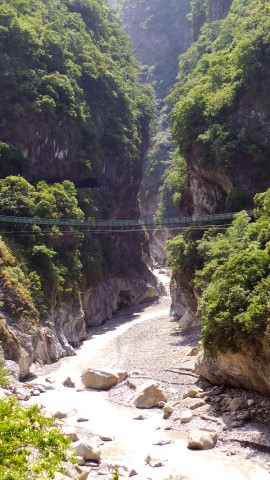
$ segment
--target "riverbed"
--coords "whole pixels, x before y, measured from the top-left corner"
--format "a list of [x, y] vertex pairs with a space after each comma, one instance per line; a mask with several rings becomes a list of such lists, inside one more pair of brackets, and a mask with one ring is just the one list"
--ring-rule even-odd
[[[192, 451], [187, 449], [188, 428], [182, 428], [177, 417], [177, 409], [181, 407], [182, 395], [190, 386], [198, 384], [198, 377], [193, 373], [194, 357], [189, 355], [191, 348], [197, 345], [199, 338], [198, 328], [191, 329], [188, 336], [179, 335], [178, 324], [169, 314], [170, 300], [167, 295], [155, 302], [130, 308], [120, 312], [107, 324], [93, 329], [89, 333], [89, 339], [78, 349], [76, 356], [64, 358], [54, 365], [36, 367], [35, 372], [37, 376], [33, 382], [47, 385], [47, 391], [38, 397], [32, 397], [30, 401], [42, 404], [52, 415], [58, 410], [68, 416], [59, 423], [76, 427], [81, 437], [94, 439], [101, 450], [101, 466], [90, 467], [89, 478], [111, 479], [113, 468], [122, 467], [121, 473], [126, 477], [133, 470], [138, 473], [133, 477], [142, 480], [150, 479], [161, 480], [168, 477], [194, 480], [216, 480], [217, 474], [220, 480], [265, 480], [270, 478], [267, 469], [236, 454], [228, 455], [228, 450], [222, 451], [222, 443], [212, 450], [202, 451]], [[164, 420], [161, 409], [142, 410], [136, 409], [132, 404], [133, 390], [126, 381], [108, 392], [95, 391], [85, 388], [81, 382], [81, 373], [86, 367], [97, 368], [117, 368], [127, 370], [134, 385], [140, 385], [150, 378], [160, 382], [167, 395], [170, 402], [177, 405], [175, 414]], [[146, 464], [145, 460], [148, 455], [162, 466], [152, 467]], [[64, 387], [63, 382], [69, 376], [73, 380], [75, 388]], [[207, 420], [207, 427], [218, 430], [218, 423]], [[199, 426], [199, 415], [194, 415], [194, 427]], [[103, 442], [104, 437], [112, 439]], [[165, 274], [163, 280], [169, 282]], [[84, 418], [84, 422], [77, 421]]]

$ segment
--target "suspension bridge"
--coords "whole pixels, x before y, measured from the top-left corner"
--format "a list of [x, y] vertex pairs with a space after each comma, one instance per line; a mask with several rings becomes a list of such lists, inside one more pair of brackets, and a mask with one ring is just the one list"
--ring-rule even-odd
[[[212, 214], [188, 217], [163, 218], [145, 219], [113, 220], [89, 220], [67, 219], [41, 218], [12, 216], [0, 215], [0, 223], [5, 224], [9, 224], [25, 226], [30, 225], [64, 226], [68, 227], [71, 226], [96, 231], [101, 230], [105, 231], [126, 230], [139, 230], [143, 228], [148, 229], [148, 228], [169, 227], [173, 228], [180, 227], [194, 227], [199, 226], [204, 227], [231, 222], [236, 212], [232, 213], [224, 213]], [[247, 213], [250, 217], [253, 217], [253, 210], [248, 210]]]

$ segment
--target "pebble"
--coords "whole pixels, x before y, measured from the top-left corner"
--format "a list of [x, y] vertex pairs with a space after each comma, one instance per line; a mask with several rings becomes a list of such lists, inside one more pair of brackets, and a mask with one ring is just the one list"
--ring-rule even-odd
[[35, 390], [31, 390], [31, 395], [34, 396], [40, 396], [40, 391], [37, 389], [33, 389]]
[[193, 410], [205, 405], [205, 401], [204, 400], [200, 400], [189, 406], [190, 409]]
[[46, 376], [45, 381], [51, 384], [55, 383], [56, 381], [57, 380], [50, 378], [52, 377], [47, 377]]

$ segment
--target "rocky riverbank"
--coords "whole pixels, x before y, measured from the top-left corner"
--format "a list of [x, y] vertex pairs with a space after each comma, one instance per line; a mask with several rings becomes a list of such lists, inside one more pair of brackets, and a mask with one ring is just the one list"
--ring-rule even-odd
[[[120, 478], [131, 476], [140, 480], [152, 479], [163, 480], [171, 475], [173, 479], [206, 480], [216, 479], [217, 472], [221, 480], [267, 480], [269, 476], [268, 453], [270, 449], [269, 424], [270, 399], [259, 394], [240, 389], [233, 389], [222, 386], [215, 387], [206, 381], [201, 381], [194, 371], [195, 359], [193, 355], [199, 342], [199, 332], [197, 326], [181, 331], [178, 324], [169, 314], [170, 297], [164, 297], [150, 305], [128, 308], [117, 315], [107, 324], [92, 329], [88, 339], [77, 351], [77, 356], [64, 358], [57, 364], [36, 367], [35, 377], [29, 382], [18, 386], [14, 391], [24, 404], [37, 403], [45, 406], [46, 411], [52, 413], [61, 427], [69, 433], [73, 431], [74, 445], [78, 452], [84, 451], [85, 458], [78, 460], [83, 464], [83, 478], [111, 480], [114, 468], [119, 466]], [[111, 368], [128, 372], [128, 377], [108, 391], [98, 391], [85, 387], [81, 381], [82, 371], [87, 367], [105, 369]], [[148, 381], [158, 383], [166, 398], [166, 402], [150, 409], [135, 408], [134, 395]], [[201, 451], [188, 449], [189, 435], [199, 429], [209, 429], [216, 440], [216, 448]], [[97, 456], [95, 461], [87, 459], [89, 452], [81, 443], [93, 449]], [[23, 390], [30, 394], [23, 400]]]

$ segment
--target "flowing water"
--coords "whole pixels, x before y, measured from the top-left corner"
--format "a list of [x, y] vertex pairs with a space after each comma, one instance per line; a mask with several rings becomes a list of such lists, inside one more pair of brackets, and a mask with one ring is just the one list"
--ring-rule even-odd
[[[41, 403], [48, 411], [53, 413], [58, 410], [69, 414], [64, 424], [78, 426], [77, 420], [80, 416], [89, 420], [83, 423], [82, 431], [87, 435], [87, 431], [95, 435], [111, 437], [112, 441], [106, 442], [101, 446], [102, 462], [110, 466], [126, 466], [129, 470], [133, 468], [139, 473], [134, 478], [141, 480], [162, 480], [171, 476], [184, 476], [191, 480], [216, 480], [217, 476], [221, 480], [269, 480], [269, 473], [252, 462], [235, 457], [229, 457], [224, 453], [216, 449], [205, 451], [192, 451], [187, 449], [187, 434], [183, 432], [167, 431], [168, 421], [163, 419], [160, 411], [154, 410], [143, 411], [129, 406], [120, 405], [109, 400], [106, 393], [85, 389], [81, 383], [81, 371], [87, 367], [102, 368], [116, 366], [121, 354], [121, 348], [119, 340], [123, 334], [136, 325], [153, 319], [153, 329], [155, 320], [160, 317], [165, 317], [169, 315], [169, 299], [165, 298], [163, 302], [150, 306], [140, 307], [137, 314], [134, 309], [129, 319], [120, 315], [106, 325], [98, 329], [93, 329], [91, 336], [77, 351], [77, 356], [61, 359], [58, 363], [40, 370], [38, 382], [48, 385], [44, 379], [49, 375], [53, 382], [49, 390], [39, 397], [32, 397], [31, 402]], [[145, 464], [145, 459], [148, 454], [165, 464], [161, 467], [153, 468]], [[62, 383], [69, 375], [75, 383], [77, 388], [65, 388]], [[158, 446], [152, 445], [160, 440], [172, 442], [166, 445]], [[134, 418], [142, 413], [146, 417], [143, 421]], [[94, 469], [89, 478], [96, 478], [97, 473]]]

